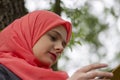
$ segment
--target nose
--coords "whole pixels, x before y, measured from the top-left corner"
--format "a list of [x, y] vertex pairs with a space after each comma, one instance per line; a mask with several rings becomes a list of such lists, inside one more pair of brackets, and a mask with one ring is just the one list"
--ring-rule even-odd
[[55, 43], [55, 47], [54, 47], [57, 53], [61, 53], [64, 49], [64, 48], [61, 41]]

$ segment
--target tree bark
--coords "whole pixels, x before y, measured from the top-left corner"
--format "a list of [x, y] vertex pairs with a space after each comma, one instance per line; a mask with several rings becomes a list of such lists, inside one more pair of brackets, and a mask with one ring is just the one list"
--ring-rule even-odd
[[24, 0], [0, 0], [0, 30], [2, 30], [4, 28], [17, 18], [18, 18], [26, 14], [27, 12], [26, 8], [24, 6]]
[[55, 0], [54, 8], [53, 9], [56, 14], [61, 15], [61, 4], [60, 6], [61, 0]]

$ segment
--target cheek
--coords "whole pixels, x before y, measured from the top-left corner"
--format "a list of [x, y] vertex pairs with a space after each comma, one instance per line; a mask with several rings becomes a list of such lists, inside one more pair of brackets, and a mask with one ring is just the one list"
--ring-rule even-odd
[[47, 52], [51, 49], [51, 45], [48, 41], [45, 43], [41, 43], [40, 45], [40, 43], [35, 45], [33, 48], [33, 52], [36, 57], [42, 57], [42, 56], [47, 54]]
[[35, 57], [39, 57], [40, 53], [41, 53], [41, 49], [39, 45], [39, 48], [37, 45], [33, 47], [33, 53]]
[[33, 53], [38, 59], [38, 57], [42, 57], [44, 55], [51, 49], [53, 44], [49, 39], [47, 36], [44, 36], [39, 39], [41, 40], [37, 40], [39, 41], [34, 45], [33, 49]]

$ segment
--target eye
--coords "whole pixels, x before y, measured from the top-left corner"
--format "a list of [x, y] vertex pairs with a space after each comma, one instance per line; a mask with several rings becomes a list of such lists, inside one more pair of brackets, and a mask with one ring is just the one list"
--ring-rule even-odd
[[47, 35], [49, 36], [51, 41], [57, 41], [57, 37], [53, 35], [49, 34]]

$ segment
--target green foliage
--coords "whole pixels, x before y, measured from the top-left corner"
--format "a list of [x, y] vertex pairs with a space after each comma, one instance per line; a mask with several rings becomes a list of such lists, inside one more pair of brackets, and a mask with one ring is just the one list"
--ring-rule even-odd
[[71, 47], [71, 45], [75, 45], [76, 43], [81, 44], [81, 41], [79, 40], [83, 40], [87, 42], [95, 44], [96, 46], [97, 47], [101, 45], [98, 39], [98, 34], [102, 31], [106, 29], [107, 29], [107, 24], [103, 24], [99, 22], [98, 18], [88, 12], [89, 11], [89, 7], [86, 3], [86, 5], [79, 9], [80, 8], [75, 9], [71, 9], [64, 7], [63, 11], [64, 11], [71, 20], [71, 21], [73, 25], [73, 29], [72, 38], [69, 46]]
[[[99, 40], [98, 37], [101, 32], [107, 29], [108, 29], [108, 24], [102, 23], [99, 21], [98, 17], [95, 16], [89, 12], [90, 8], [90, 6], [86, 1], [86, 3], [83, 7], [74, 9], [68, 8], [67, 9], [63, 3], [62, 2], [63, 7], [62, 5], [62, 10], [65, 14], [66, 12], [67, 17], [71, 20], [73, 28], [71, 41], [69, 45], [68, 45], [72, 51], [72, 46], [77, 45], [75, 44], [80, 44], [81, 46], [82, 42], [88, 43], [86, 44], [89, 44], [94, 51], [93, 54], [94, 52], [97, 58], [98, 56], [99, 60], [103, 59], [106, 55], [107, 54], [103, 53], [102, 54], [99, 52], [99, 48], [103, 47], [102, 46], [102, 45]], [[117, 20], [119, 15], [120, 16], [119, 14], [118, 16], [115, 12], [114, 8], [109, 8], [111, 9], [105, 8], [104, 11], [104, 15], [106, 12], [106, 17], [108, 13], [109, 14], [113, 15]], [[120, 55], [117, 57], [120, 58]], [[91, 55], [92, 57], [92, 53], [91, 51]], [[91, 46], [92, 43], [93, 46]]]
[[120, 52], [119, 52], [117, 53], [116, 54], [116, 55], [114, 59], [116, 61], [120, 62]]

